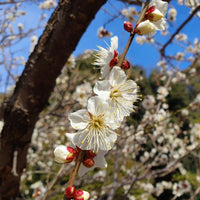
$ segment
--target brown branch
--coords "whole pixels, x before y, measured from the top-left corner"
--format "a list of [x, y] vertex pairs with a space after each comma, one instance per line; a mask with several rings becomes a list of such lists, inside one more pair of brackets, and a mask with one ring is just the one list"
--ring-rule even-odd
[[196, 196], [200, 193], [200, 185], [196, 190], [194, 194], [193, 194], [189, 200], [194, 200]]
[[76, 163], [73, 171], [67, 184], [67, 188], [69, 186], [73, 186], [74, 184], [75, 179], [78, 173], [79, 168], [81, 163], [82, 162], [85, 155], [85, 151], [82, 150], [79, 155], [76, 161]]
[[46, 200], [49, 194], [49, 192], [53, 187], [61, 176], [63, 171], [65, 167], [65, 165], [63, 164], [54, 178], [48, 187], [46, 192], [43, 198], [42, 199], [42, 200]]
[[[26, 64], [24, 71], [16, 85], [13, 95], [11, 96], [4, 113], [4, 127], [1, 135], [0, 158], [0, 199], [8, 200], [14, 199], [18, 196], [19, 190], [20, 177], [25, 167], [26, 169], [26, 157], [29, 145], [30, 145], [32, 133], [40, 112], [48, 105], [48, 99], [55, 85], [55, 81], [66, 61], [75, 48], [83, 34], [98, 10], [107, 0], [89, 0], [85, 1], [79, 0], [60, 0], [58, 5], [48, 22], [48, 23], [33, 52], [30, 56]], [[11, 171], [12, 169], [14, 151], [18, 151], [16, 172], [20, 176], [13, 176]]]
[[164, 57], [165, 55], [165, 50], [170, 43], [171, 43], [174, 38], [184, 27], [193, 17], [198, 11], [200, 9], [200, 5], [196, 7], [190, 15], [180, 26], [176, 31], [170, 38], [163, 46], [160, 50], [161, 55]]

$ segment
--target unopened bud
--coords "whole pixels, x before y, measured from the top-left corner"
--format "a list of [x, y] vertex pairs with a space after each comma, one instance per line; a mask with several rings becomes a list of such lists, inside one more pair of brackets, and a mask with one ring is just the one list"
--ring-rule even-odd
[[155, 25], [148, 20], [146, 20], [136, 25], [134, 32], [138, 34], [139, 35], [147, 35], [153, 33], [157, 32], [156, 31], [156, 29]]
[[94, 160], [91, 158], [87, 158], [83, 161], [83, 165], [86, 167], [91, 168], [93, 165], [94, 167]]
[[60, 145], [54, 150], [55, 160], [56, 162], [61, 163], [68, 163], [72, 162], [76, 155], [76, 151], [73, 148], [64, 146], [65, 145]]
[[72, 198], [74, 196], [75, 192], [75, 187], [74, 186], [70, 186], [68, 187], [67, 187], [65, 191], [65, 196], [66, 194], [67, 198]]
[[118, 51], [114, 50], [114, 58], [118, 56]]
[[132, 23], [128, 22], [129, 21], [124, 21], [124, 28], [127, 32], [131, 32], [133, 30], [133, 26]]
[[111, 67], [115, 66], [119, 61], [118, 57], [115, 57], [110, 61], [109, 66]]
[[121, 67], [122, 69], [127, 70], [130, 68], [130, 63], [128, 61], [124, 60]]
[[95, 153], [89, 150], [87, 150], [86, 153], [86, 157], [89, 158], [93, 158], [97, 155]]
[[155, 22], [163, 18], [164, 17], [162, 13], [157, 9], [156, 10], [155, 6], [151, 6], [146, 12], [145, 17], [150, 20], [150, 21]]
[[90, 194], [86, 191], [80, 190], [76, 190], [74, 196], [74, 200], [88, 200], [90, 196]]

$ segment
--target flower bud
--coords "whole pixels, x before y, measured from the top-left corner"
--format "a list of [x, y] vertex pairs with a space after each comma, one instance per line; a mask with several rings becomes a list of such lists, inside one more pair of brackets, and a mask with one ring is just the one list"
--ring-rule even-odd
[[90, 196], [90, 194], [86, 191], [80, 190], [76, 190], [74, 196], [74, 200], [88, 200]]
[[73, 148], [64, 146], [65, 145], [60, 145], [54, 150], [55, 160], [56, 162], [61, 163], [68, 163], [72, 162], [76, 155], [76, 151]]
[[156, 31], [156, 29], [155, 25], [148, 20], [146, 20], [136, 25], [134, 32], [138, 34], [139, 35], [147, 35], [153, 33], [157, 32]]
[[96, 154], [89, 150], [87, 150], [86, 153], [86, 157], [89, 158], [93, 158], [97, 155]]
[[129, 21], [124, 21], [124, 28], [127, 32], [131, 32], [133, 29], [132, 23], [128, 22]]
[[83, 161], [83, 165], [86, 167], [91, 168], [93, 165], [94, 167], [94, 160], [91, 158], [87, 158]]
[[109, 66], [111, 67], [115, 66], [118, 62], [119, 61], [118, 57], [115, 57], [110, 61]]
[[67, 198], [72, 198], [74, 196], [75, 192], [75, 187], [74, 186], [70, 186], [68, 187], [67, 187], [65, 191], [65, 196], [66, 194]]
[[127, 70], [130, 68], [130, 63], [128, 61], [124, 60], [121, 67], [122, 69]]
[[151, 22], [155, 22], [163, 18], [164, 17], [162, 13], [157, 9], [156, 10], [155, 6], [151, 6], [146, 12], [145, 17], [151, 21]]
[[114, 58], [118, 56], [118, 51], [114, 50]]
[[168, 20], [171, 21], [175, 21], [176, 20], [177, 12], [175, 8], [171, 8], [170, 10], [169, 8], [168, 15]]

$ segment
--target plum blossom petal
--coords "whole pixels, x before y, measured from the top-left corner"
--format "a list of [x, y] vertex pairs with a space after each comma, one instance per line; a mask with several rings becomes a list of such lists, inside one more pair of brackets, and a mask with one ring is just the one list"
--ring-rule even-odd
[[108, 151], [99, 151], [95, 157], [94, 158], [94, 166], [90, 168], [86, 167], [82, 164], [81, 164], [78, 172], [79, 176], [83, 176], [86, 173], [94, 169], [95, 168], [107, 168], [107, 163], [104, 157], [107, 152]]
[[[127, 78], [125, 72], [120, 68], [115, 66], [112, 70], [109, 77], [109, 80], [105, 82], [106, 81], [100, 81], [95, 85], [94, 89], [94, 93], [95, 93], [100, 96], [103, 96], [105, 100], [107, 100], [110, 107], [114, 109], [115, 116], [119, 121], [123, 121], [124, 116], [128, 116], [132, 112], [134, 107], [133, 103], [138, 100], [138, 96], [137, 91], [138, 93], [137, 84], [132, 80], [127, 80]], [[104, 85], [108, 84], [107, 85], [107, 86]]]
[[72, 127], [77, 130], [81, 130], [85, 128], [87, 127], [85, 126], [87, 126], [90, 119], [90, 117], [86, 109], [82, 109], [75, 112], [71, 113], [70, 112], [69, 119]]
[[97, 96], [93, 97], [91, 97], [88, 101], [88, 111], [84, 110], [82, 110], [72, 113], [69, 117], [71, 124], [75, 129], [79, 130], [74, 136], [72, 141], [73, 144], [83, 150], [91, 150], [95, 152], [96, 153], [100, 150], [107, 151], [111, 149], [117, 139], [117, 135], [114, 130], [120, 126], [120, 125], [116, 119], [115, 120], [113, 109], [109, 107], [109, 105], [106, 101], [101, 98]]
[[97, 51], [96, 58], [95, 62], [93, 64], [101, 67], [101, 79], [109, 78], [108, 77], [110, 72], [113, 66], [113, 62], [114, 63], [114, 65], [117, 60], [118, 51], [117, 53], [118, 45], [118, 38], [119, 37], [115, 36], [111, 38], [111, 43], [110, 48], [108, 45], [108, 48], [104, 48], [99, 46], [96, 46], [100, 49]]

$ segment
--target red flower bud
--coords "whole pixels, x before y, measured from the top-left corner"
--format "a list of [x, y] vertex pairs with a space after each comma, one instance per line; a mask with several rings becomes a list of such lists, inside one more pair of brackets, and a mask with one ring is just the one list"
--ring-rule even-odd
[[114, 58], [118, 56], [118, 51], [114, 50]]
[[72, 162], [75, 157], [77, 152], [76, 151], [76, 150], [70, 147], [67, 147], [67, 149], [69, 153], [67, 157], [66, 158], [66, 163], [68, 163]]
[[122, 69], [127, 70], [130, 68], [130, 63], [128, 61], [124, 60], [121, 67]]
[[89, 158], [93, 158], [97, 155], [96, 154], [89, 150], [87, 150], [86, 153], [86, 157]]
[[155, 6], [152, 6], [147, 9], [145, 14], [148, 15], [154, 11], [155, 11]]
[[76, 189], [74, 196], [74, 200], [88, 200], [90, 196], [88, 192], [87, 191], [77, 190]]
[[132, 23], [128, 22], [129, 21], [124, 21], [124, 28], [127, 32], [131, 32], [133, 30], [133, 26]]
[[55, 159], [56, 162], [61, 163], [68, 163], [72, 162], [74, 158], [75, 158], [77, 153], [76, 150], [70, 147], [67, 147], [63, 145], [60, 145], [56, 147], [54, 151]]
[[110, 61], [109, 66], [111, 67], [115, 66], [118, 62], [119, 61], [118, 57], [115, 57]]
[[91, 168], [93, 165], [94, 167], [94, 160], [91, 158], [87, 158], [83, 161], [83, 165], [86, 167]]
[[74, 195], [75, 191], [75, 187], [74, 186], [70, 186], [68, 187], [67, 187], [65, 191], [65, 196], [66, 194], [67, 198], [72, 198]]

